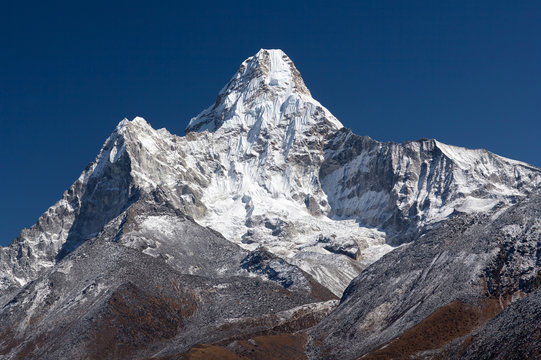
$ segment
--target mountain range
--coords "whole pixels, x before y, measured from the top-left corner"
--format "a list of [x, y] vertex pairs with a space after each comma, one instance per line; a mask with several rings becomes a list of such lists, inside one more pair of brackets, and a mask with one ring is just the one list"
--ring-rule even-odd
[[189, 121], [185, 136], [177, 136], [164, 129], [155, 129], [142, 118], [120, 121], [93, 161], [57, 203], [50, 207], [30, 229], [24, 229], [10, 245], [0, 249], [0, 355], [8, 359], [242, 359], [473, 358], [532, 358], [541, 357], [541, 293], [537, 290], [541, 282], [541, 169], [482, 150], [470, 150], [426, 138], [404, 143], [380, 142], [347, 129], [311, 95], [294, 63], [280, 50], [262, 50], [242, 63], [230, 82], [220, 91], [214, 104]]

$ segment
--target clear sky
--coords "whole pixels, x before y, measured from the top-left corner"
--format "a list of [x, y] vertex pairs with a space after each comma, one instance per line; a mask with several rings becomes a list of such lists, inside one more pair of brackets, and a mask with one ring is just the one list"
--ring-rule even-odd
[[120, 120], [142, 115], [156, 128], [164, 127], [181, 136], [189, 119], [214, 102], [217, 93], [236, 71], [241, 62], [262, 48], [281, 48], [292, 58], [313, 95], [347, 127], [378, 140], [399, 142], [421, 138], [435, 138], [445, 143], [485, 149], [541, 167], [541, 1], [353, 1], [273, 1], [137, 1], [3, 2], [0, 9], [0, 244], [5, 245], [15, 238], [22, 228], [31, 226], [48, 207], [57, 201], [89, 162], [93, 161], [102, 144]]

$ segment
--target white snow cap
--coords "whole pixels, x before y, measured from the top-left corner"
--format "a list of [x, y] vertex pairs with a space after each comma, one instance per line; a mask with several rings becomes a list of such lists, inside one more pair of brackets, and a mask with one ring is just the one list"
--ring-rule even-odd
[[[306, 87], [302, 78], [291, 59], [280, 49], [262, 49], [254, 56], [249, 58], [243, 62], [247, 69], [255, 68], [261, 70], [261, 72], [257, 74], [262, 77], [265, 84], [275, 87], [303, 93], [310, 96], [310, 92]], [[240, 71], [242, 70], [242, 65]]]
[[257, 54], [244, 61], [237, 72], [229, 82], [220, 92], [214, 105], [208, 108], [190, 121], [186, 132], [207, 130], [213, 132], [223, 126], [236, 126], [240, 125], [249, 126], [251, 121], [245, 121], [247, 116], [257, 116], [256, 112], [277, 107], [278, 111], [271, 115], [280, 117], [287, 108], [289, 112], [292, 106], [298, 109], [305, 109], [305, 105], [311, 105], [315, 108], [320, 108], [334, 128], [341, 128], [342, 124], [316, 101], [312, 97], [299, 72], [291, 60], [282, 50], [276, 49], [269, 50], [261, 49]]

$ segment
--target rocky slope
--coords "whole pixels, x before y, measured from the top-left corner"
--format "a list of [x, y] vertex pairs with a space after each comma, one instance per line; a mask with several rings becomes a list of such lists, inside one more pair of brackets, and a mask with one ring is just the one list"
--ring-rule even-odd
[[384, 229], [387, 235], [387, 243], [396, 245], [411, 241], [435, 224], [461, 213], [482, 213], [514, 203], [540, 184], [539, 169], [523, 163], [503, 158], [484, 150], [472, 150], [444, 144], [436, 140], [423, 139], [404, 143], [382, 143], [365, 136], [359, 136], [346, 129], [341, 129], [327, 142], [325, 148], [325, 160], [320, 170], [321, 183], [332, 210], [328, 216], [339, 218], [355, 218], [359, 223]]
[[541, 289], [539, 288], [522, 300], [517, 301], [506, 308], [493, 320], [489, 322], [469, 336], [461, 339], [441, 352], [446, 356], [453, 359], [535, 359], [541, 357]]
[[[526, 317], [529, 312], [538, 313], [534, 308], [526, 311], [527, 303], [535, 303], [538, 295], [528, 295], [536, 290], [541, 283], [541, 194], [505, 210], [486, 215], [477, 214], [459, 216], [431, 230], [414, 242], [393, 251], [368, 268], [348, 286], [337, 309], [310, 331], [309, 347], [313, 359], [354, 359], [363, 355], [367, 358], [398, 358], [408, 356], [433, 358], [438, 354], [444, 358], [455, 356], [460, 353], [457, 349], [441, 353], [437, 350], [457, 339], [468, 335], [490, 320], [510, 303], [517, 301], [525, 305], [515, 305], [475, 334], [473, 343], [465, 340], [468, 354], [473, 358], [485, 351], [484, 344], [499, 338], [503, 341], [500, 345], [510, 349], [521, 342], [533, 345], [525, 348], [531, 349], [535, 342], [532, 333], [524, 342], [517, 333], [521, 324], [527, 324], [538, 332], [540, 326], [534, 319]], [[496, 329], [497, 325], [515, 323], [513, 326]]]

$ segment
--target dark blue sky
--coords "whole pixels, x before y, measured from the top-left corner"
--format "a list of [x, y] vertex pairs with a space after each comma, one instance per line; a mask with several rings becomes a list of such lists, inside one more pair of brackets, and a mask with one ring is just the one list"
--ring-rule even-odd
[[96, 154], [117, 123], [125, 117], [143, 116], [156, 128], [164, 127], [181, 135], [190, 118], [214, 102], [217, 93], [235, 72], [242, 61], [262, 48], [281, 48], [293, 59], [314, 97], [333, 112], [343, 124], [356, 132], [380, 140], [404, 141], [426, 137], [461, 146], [482, 148], [539, 166], [541, 149], [541, 1], [383, 1], [379, 0], [348, 3], [315, 1], [298, 2], [212, 1], [100, 2], [3, 2], [0, 11], [0, 132], [1, 177], [0, 244], [5, 245], [13, 239], [23, 227], [30, 227], [44, 211], [58, 199]]

